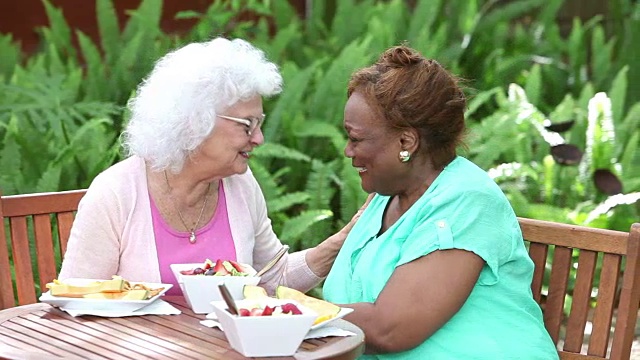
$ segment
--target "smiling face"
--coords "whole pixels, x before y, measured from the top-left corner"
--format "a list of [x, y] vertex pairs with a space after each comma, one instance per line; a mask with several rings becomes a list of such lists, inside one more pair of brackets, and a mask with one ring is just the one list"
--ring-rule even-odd
[[374, 192], [384, 195], [395, 195], [404, 189], [403, 179], [408, 170], [407, 166], [398, 160], [399, 151], [404, 150], [402, 132], [388, 128], [383, 117], [367, 103], [364, 96], [358, 92], [354, 92], [349, 98], [346, 104], [344, 114], [344, 126], [348, 136], [348, 141], [344, 151], [345, 156], [352, 159], [352, 164], [358, 171], [361, 178], [363, 190], [369, 193]]
[[[254, 129], [250, 136], [247, 132], [248, 126], [239, 122], [217, 117], [215, 126], [212, 132], [195, 151], [191, 158], [192, 163], [198, 167], [211, 169], [215, 177], [225, 177], [246, 172], [251, 151], [264, 142], [264, 137], [260, 128]], [[240, 101], [219, 114], [231, 117], [243, 119], [260, 119], [263, 113], [262, 98], [258, 95], [246, 101]]]

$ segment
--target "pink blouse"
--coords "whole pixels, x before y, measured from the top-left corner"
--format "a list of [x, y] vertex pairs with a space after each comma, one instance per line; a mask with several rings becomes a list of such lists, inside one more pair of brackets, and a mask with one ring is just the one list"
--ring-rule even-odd
[[182, 292], [170, 268], [170, 264], [191, 263], [203, 263], [207, 258], [215, 262], [217, 259], [230, 260], [236, 260], [236, 251], [229, 222], [225, 195], [222, 180], [219, 184], [219, 194], [216, 210], [210, 222], [196, 231], [196, 241], [193, 245], [189, 241], [190, 233], [185, 231], [177, 231], [170, 227], [162, 217], [154, 201], [150, 196], [152, 219], [158, 257], [161, 278], [161, 282], [167, 284], [174, 284], [166, 295], [182, 295]]

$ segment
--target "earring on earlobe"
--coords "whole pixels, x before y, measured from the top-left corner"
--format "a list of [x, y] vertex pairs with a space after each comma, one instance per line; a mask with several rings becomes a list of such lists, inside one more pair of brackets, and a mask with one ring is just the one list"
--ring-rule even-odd
[[408, 151], [404, 150], [403, 150], [399, 152], [399, 158], [401, 162], [405, 163], [409, 161], [411, 157], [411, 155]]

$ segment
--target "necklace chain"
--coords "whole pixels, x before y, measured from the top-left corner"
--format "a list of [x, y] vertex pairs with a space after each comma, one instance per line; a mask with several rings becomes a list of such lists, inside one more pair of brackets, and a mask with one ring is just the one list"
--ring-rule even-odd
[[202, 218], [209, 197], [211, 192], [211, 182], [209, 185], [206, 194], [205, 193], [203, 205], [197, 220], [192, 228], [188, 227], [184, 218], [171, 193], [172, 188], [169, 183], [167, 174], [165, 169], [164, 176], [166, 184], [169, 190], [169, 196], [172, 203], [177, 212], [182, 223], [186, 230], [190, 233], [189, 242], [193, 245], [196, 241], [196, 237], [195, 232]]

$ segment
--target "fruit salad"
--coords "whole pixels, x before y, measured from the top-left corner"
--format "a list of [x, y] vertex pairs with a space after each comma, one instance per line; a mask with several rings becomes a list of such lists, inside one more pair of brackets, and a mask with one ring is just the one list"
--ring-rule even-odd
[[293, 303], [286, 303], [281, 305], [269, 306], [268, 305], [263, 307], [257, 306], [250, 308], [252, 309], [244, 308], [238, 308], [239, 316], [266, 316], [289, 315], [297, 315], [302, 314], [301, 310]]
[[[318, 316], [313, 324], [317, 324], [337, 316], [341, 309], [339, 306], [323, 300], [308, 296], [297, 290], [283, 286], [278, 286], [276, 290], [276, 298], [281, 299], [292, 300], [316, 312]], [[243, 294], [246, 299], [257, 299], [268, 298], [268, 295], [265, 289], [260, 286], [249, 285], [245, 285], [243, 289]]]
[[218, 259], [215, 263], [209, 259], [207, 259], [202, 266], [187, 270], [182, 270], [179, 272], [183, 275], [194, 275], [217, 276], [252, 276], [256, 274], [256, 270], [249, 265], [245, 264], [241, 264], [232, 260], [224, 260]]

